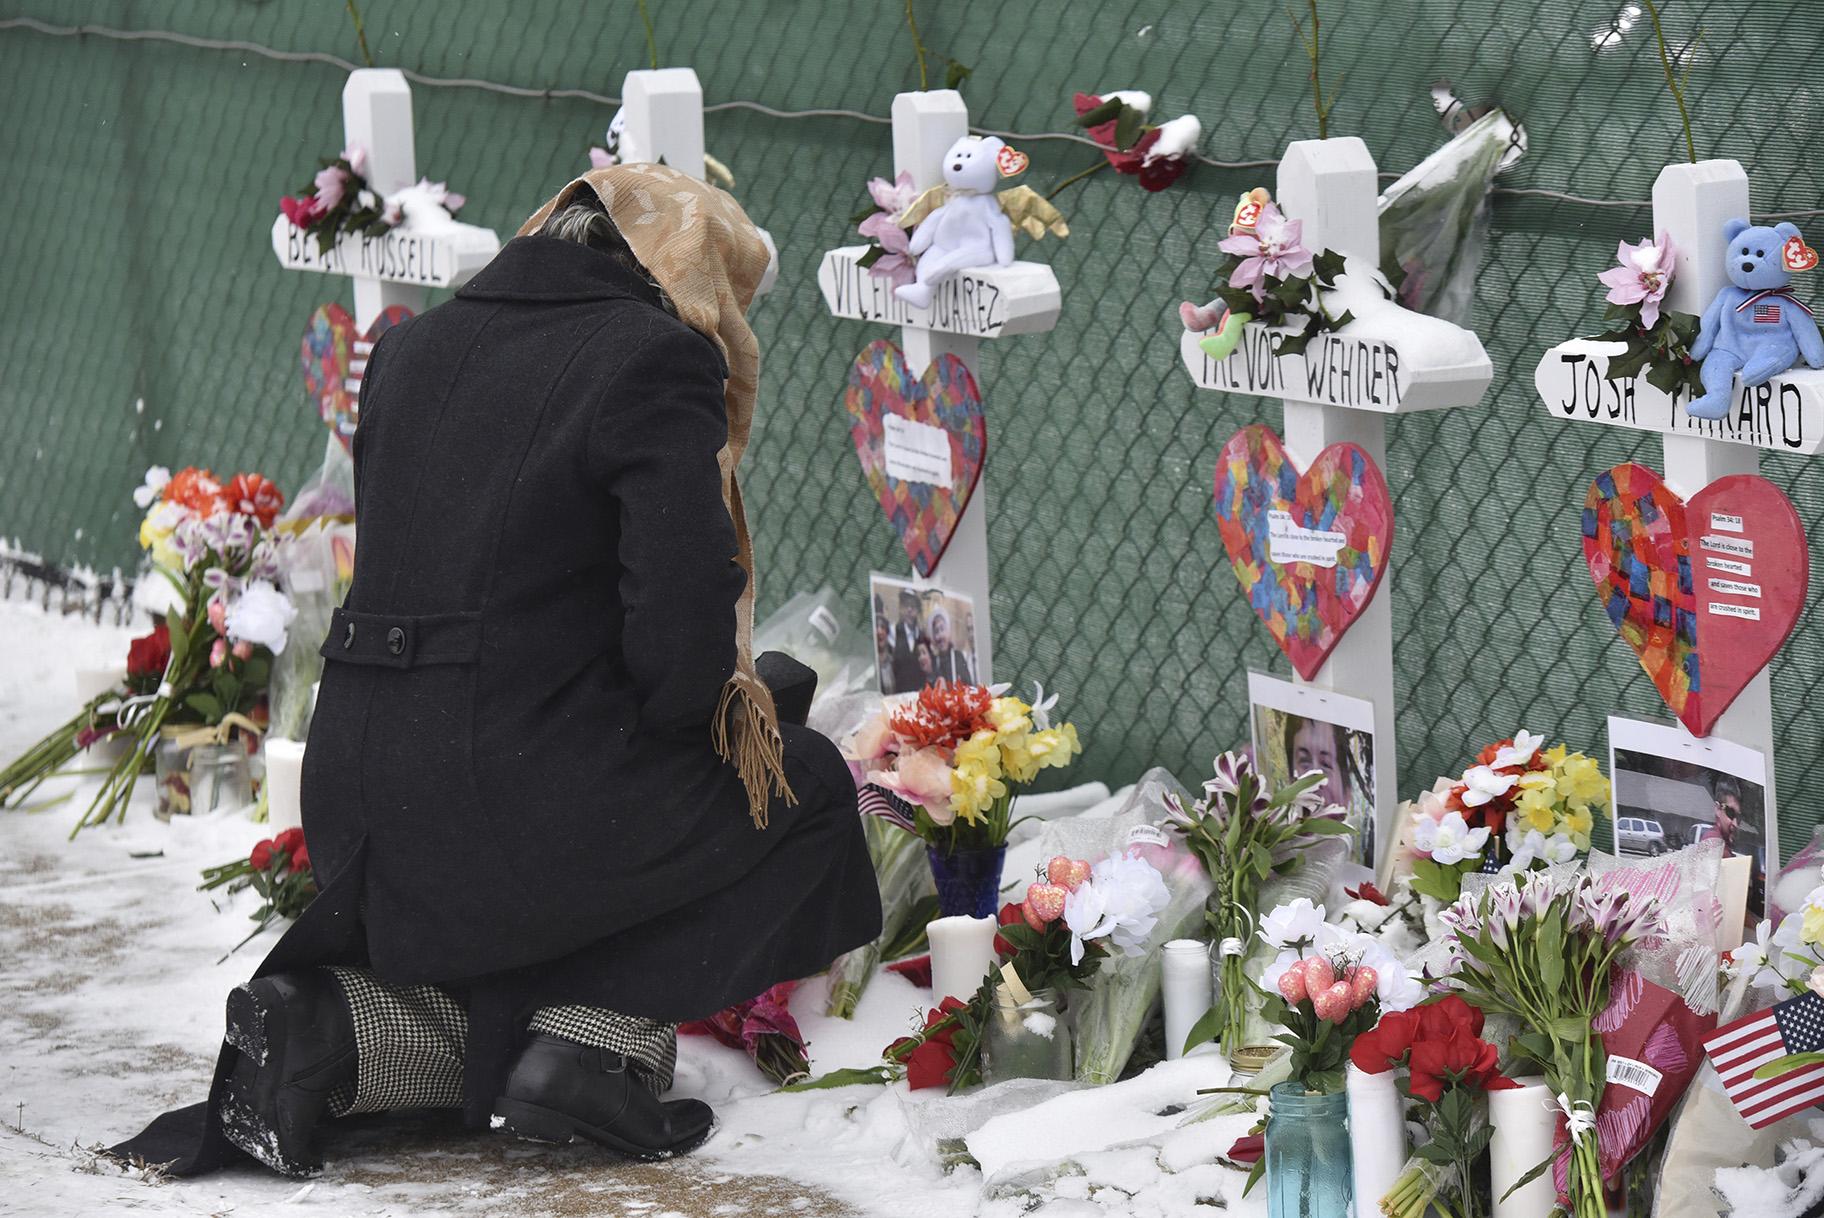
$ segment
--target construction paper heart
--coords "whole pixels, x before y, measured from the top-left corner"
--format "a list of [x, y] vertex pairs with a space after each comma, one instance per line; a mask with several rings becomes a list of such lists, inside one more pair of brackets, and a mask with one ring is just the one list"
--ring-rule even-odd
[[312, 313], [301, 346], [301, 359], [306, 389], [321, 418], [345, 449], [352, 451], [352, 440], [357, 423], [359, 390], [369, 356], [375, 343], [389, 328], [412, 315], [411, 310], [399, 304], [386, 308], [363, 335], [358, 332], [353, 318], [341, 304], [331, 303], [319, 307]]
[[1731, 475], [1713, 482], [1686, 502], [1651, 470], [1630, 462], [1599, 474], [1588, 492], [1582, 518], [1584, 555], [1608, 619], [1633, 649], [1672, 713], [1695, 735], [1704, 737], [1749, 681], [1769, 662], [1794, 628], [1806, 596], [1808, 580], [1806, 537], [1796, 509], [1779, 489], [1758, 475]]
[[1263, 425], [1251, 425], [1236, 433], [1222, 449], [1214, 478], [1219, 531], [1234, 570], [1254, 609], [1301, 677], [1312, 680], [1349, 627], [1369, 604], [1388, 565], [1394, 522], [1392, 503], [1384, 477], [1368, 453], [1356, 444], [1334, 444], [1322, 450], [1309, 470], [1300, 475], [1274, 430]]
[[1783, 263], [1786, 269], [1793, 272], [1802, 272], [1812, 270], [1819, 265], [1819, 255], [1816, 250], [1808, 246], [1799, 235], [1787, 239], [1783, 246]]
[[935, 572], [979, 479], [986, 453], [986, 425], [980, 394], [972, 374], [960, 358], [947, 353], [936, 358], [921, 378], [913, 376], [902, 352], [890, 340], [875, 340], [858, 356], [849, 374], [844, 404], [854, 420], [851, 435], [866, 478], [920, 577]]

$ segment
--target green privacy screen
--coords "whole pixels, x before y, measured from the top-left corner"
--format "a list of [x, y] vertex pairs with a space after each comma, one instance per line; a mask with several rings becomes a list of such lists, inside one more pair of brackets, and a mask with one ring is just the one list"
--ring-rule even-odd
[[[1124, 781], [1158, 763], [1191, 780], [1246, 732], [1245, 668], [1287, 672], [1227, 571], [1211, 510], [1214, 455], [1241, 424], [1279, 421], [1275, 403], [1196, 391], [1178, 361], [1177, 301], [1209, 299], [1217, 241], [1239, 190], [1266, 183], [1286, 141], [1315, 136], [1303, 50], [1279, 4], [919, 0], [917, 13], [937, 81], [949, 56], [974, 69], [962, 89], [979, 127], [1026, 134], [1069, 131], [1073, 90], [1149, 90], [1157, 119], [1195, 112], [1210, 159], [1268, 164], [1235, 170], [1204, 165], [1158, 196], [1105, 172], [1061, 195], [1073, 234], [1023, 253], [1051, 261], [1064, 290], [1063, 318], [1052, 333], [984, 343], [979, 368], [990, 420], [989, 497], [998, 675], [1044, 681], [1085, 730], [1086, 756], [1069, 775]], [[313, 307], [348, 295], [344, 281], [280, 270], [267, 245], [276, 203], [339, 145], [341, 66], [362, 54], [342, 3], [8, 1], [0, 20], [0, 536], [57, 564], [133, 570], [133, 488], [148, 464], [261, 468], [294, 487], [321, 453], [322, 432], [300, 388], [297, 345]], [[1473, 318], [1497, 370], [1482, 406], [1393, 421], [1385, 467], [1400, 521], [1393, 576], [1400, 768], [1408, 795], [1521, 725], [1596, 751], [1607, 711], [1666, 718], [1638, 663], [1607, 627], [1580, 559], [1578, 512], [1593, 474], [1630, 457], [1659, 466], [1655, 436], [1552, 423], [1535, 400], [1530, 374], [1544, 346], [1600, 327], [1600, 271], [1619, 240], [1646, 234], [1652, 178], [1684, 145], [1650, 30], [1633, 4], [1563, 0], [1322, 0], [1332, 134], [1362, 135], [1383, 171], [1402, 172], [1444, 141], [1429, 87], [1447, 77], [1467, 103], [1500, 103], [1527, 126], [1532, 147], [1495, 195]], [[840, 398], [849, 362], [881, 329], [828, 318], [814, 280], [821, 251], [848, 242], [866, 178], [891, 170], [890, 130], [860, 117], [763, 112], [847, 110], [884, 120], [894, 92], [919, 86], [900, 0], [649, 0], [661, 62], [696, 68], [708, 101], [707, 146], [737, 174], [736, 195], [781, 246], [781, 282], [754, 315], [767, 360], [747, 486], [761, 566], [761, 611], [826, 582], [862, 607], [867, 571], [906, 565], [856, 466]], [[414, 84], [419, 169], [469, 195], [464, 219], [508, 233], [562, 181], [584, 168], [613, 107], [550, 91], [617, 93], [625, 71], [648, 65], [635, 2], [365, 0], [360, 6], [375, 64], [514, 89]], [[1820, 207], [1820, 94], [1805, 69], [1824, 31], [1824, 10], [1796, 0], [1778, 5], [1673, 4], [1665, 18], [1675, 50], [1701, 25], [1691, 82], [1698, 155], [1736, 157], [1750, 169], [1757, 212]], [[1818, 819], [1823, 621], [1811, 615], [1773, 665], [1783, 840], [1789, 853]], [[1773, 455], [1762, 466], [1824, 537], [1824, 473]], [[1081, 143], [1027, 138], [1039, 190], [1095, 161]], [[255, 45], [237, 50], [119, 36], [132, 30]], [[16, 19], [103, 29], [57, 36]]]

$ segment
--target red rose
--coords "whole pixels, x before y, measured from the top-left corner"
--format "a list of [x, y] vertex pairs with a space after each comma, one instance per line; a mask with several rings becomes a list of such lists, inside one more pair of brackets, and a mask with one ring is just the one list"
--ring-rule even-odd
[[171, 654], [169, 626], [162, 621], [148, 634], [130, 642], [126, 664], [127, 677], [135, 692], [152, 692], [163, 679]]
[[1436, 1104], [1441, 1098], [1444, 1086], [1453, 1081], [1473, 1089], [1506, 1089], [1519, 1085], [1499, 1074], [1499, 1050], [1493, 1045], [1457, 1028], [1445, 1039], [1421, 1040], [1413, 1045], [1410, 1063], [1410, 1091], [1415, 1096]]
[[282, 197], [280, 204], [281, 211], [287, 220], [300, 229], [308, 228], [317, 213], [317, 200], [313, 195], [301, 197]]
[[[956, 1063], [954, 1040], [959, 1027], [953, 1022], [939, 1030], [934, 1030], [950, 1016], [964, 1009], [966, 1004], [947, 996], [938, 1008], [929, 1012], [926, 1019], [922, 1043], [917, 1044], [906, 1058], [908, 1085], [913, 1090], [948, 1085]], [[910, 1037], [895, 1042], [895, 1047], [906, 1044]]]
[[253, 848], [249, 856], [249, 864], [255, 871], [265, 871], [270, 864], [275, 845], [273, 841], [269, 839], [258, 842]]
[[1135, 162], [1135, 169], [1127, 170], [1117, 164], [1117, 171], [1137, 174], [1141, 186], [1149, 192], [1162, 191], [1178, 180], [1189, 169], [1189, 157], [1181, 155], [1156, 157], [1149, 162], [1146, 157], [1160, 138], [1160, 129], [1155, 127], [1144, 133], [1128, 152]]
[[[1009, 903], [1002, 906], [998, 913], [997, 924], [1002, 927], [1024, 925], [1025, 921], [1021, 906], [1015, 903]], [[994, 940], [994, 950], [999, 957], [1008, 958], [1017, 954], [1014, 946], [997, 933]]]
[[1479, 1038], [1484, 1025], [1484, 1013], [1455, 994], [1450, 994], [1439, 1001], [1416, 1009], [1419, 1019], [1419, 1031], [1416, 1039], [1433, 1040], [1444, 1040], [1460, 1028], [1473, 1038]]
[[1372, 881], [1364, 881], [1358, 888], [1345, 888], [1345, 895], [1354, 900], [1364, 900], [1376, 905], [1386, 907], [1391, 903]]
[[270, 527], [284, 504], [284, 496], [276, 485], [258, 473], [240, 473], [230, 482], [224, 493], [224, 498], [231, 511], [257, 519], [262, 527]]
[[1411, 1049], [1419, 1028], [1420, 1017], [1416, 1011], [1385, 1012], [1374, 1028], [1357, 1036], [1352, 1044], [1350, 1054], [1352, 1063], [1365, 1073], [1383, 1073], [1399, 1064]]
[[301, 843], [296, 851], [290, 856], [289, 869], [292, 873], [308, 872], [311, 866], [307, 847]]

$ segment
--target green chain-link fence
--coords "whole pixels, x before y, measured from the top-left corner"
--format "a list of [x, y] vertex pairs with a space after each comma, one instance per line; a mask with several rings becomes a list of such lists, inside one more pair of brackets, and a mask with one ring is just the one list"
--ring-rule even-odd
[[[339, 144], [342, 66], [362, 55], [345, 6], [234, 0], [8, 0], [0, 10], [0, 534], [56, 563], [132, 569], [136, 512], [127, 493], [150, 463], [264, 469], [294, 486], [320, 453], [322, 434], [299, 385], [296, 348], [311, 308], [347, 293], [342, 281], [281, 271], [267, 247], [276, 201]], [[1447, 76], [1469, 104], [1500, 103], [1528, 128], [1531, 151], [1499, 184], [1473, 318], [1497, 370], [1481, 407], [1399, 419], [1391, 426], [1386, 471], [1401, 520], [1393, 586], [1401, 769], [1409, 793], [1521, 724], [1599, 750], [1608, 711], [1664, 718], [1663, 706], [1602, 615], [1581, 562], [1577, 514], [1593, 474], [1628, 457], [1660, 464], [1654, 436], [1552, 423], [1535, 401], [1530, 374], [1544, 346], [1600, 327], [1600, 271], [1621, 239], [1647, 233], [1651, 179], [1684, 145], [1645, 14], [1620, 0], [1323, 0], [1326, 84], [1341, 78], [1330, 133], [1362, 135], [1385, 172], [1407, 169], [1444, 140], [1428, 86]], [[1246, 733], [1245, 667], [1283, 668], [1228, 572], [1212, 517], [1210, 476], [1217, 448], [1242, 423], [1279, 419], [1275, 404], [1196, 391], [1178, 363], [1177, 300], [1208, 299], [1217, 240], [1237, 191], [1272, 180], [1272, 169], [1203, 166], [1159, 196], [1103, 173], [1061, 196], [1074, 235], [1025, 252], [1053, 263], [1066, 298], [1054, 332], [984, 345], [980, 371], [993, 424], [991, 543], [998, 669], [1060, 688], [1089, 745], [1076, 774], [1122, 781], [1155, 762], [1190, 778]], [[863, 603], [866, 571], [905, 565], [855, 465], [840, 397], [849, 361], [879, 329], [828, 318], [814, 281], [821, 251], [845, 242], [866, 177], [890, 171], [889, 101], [919, 80], [900, 0], [649, 0], [661, 62], [694, 66], [706, 87], [708, 145], [738, 176], [737, 196], [781, 246], [781, 286], [755, 312], [767, 364], [747, 486], [762, 566], [761, 611], [825, 581]], [[979, 127], [1027, 134], [1069, 132], [1072, 91], [1138, 87], [1155, 95], [1155, 119], [1195, 112], [1210, 160], [1272, 163], [1288, 140], [1315, 135], [1303, 51], [1282, 6], [1164, 0], [919, 0], [918, 21], [938, 78], [947, 56], [974, 68], [962, 89]], [[612, 94], [647, 55], [637, 4], [546, 0], [366, 0], [360, 6], [374, 63], [414, 72], [419, 169], [470, 196], [464, 219], [507, 233], [559, 183], [583, 168], [613, 106], [548, 90]], [[1803, 0], [1743, 6], [1676, 0], [1661, 7], [1672, 49], [1691, 60], [1698, 155], [1738, 157], [1751, 171], [1757, 212], [1818, 207], [1821, 92], [1810, 77], [1824, 10]], [[1773, 664], [1783, 839], [1789, 853], [1817, 820], [1824, 623], [1813, 613]], [[1777, 454], [1762, 464], [1824, 538], [1824, 477]], [[1094, 150], [1064, 139], [1023, 138], [1040, 189], [1095, 161]]]

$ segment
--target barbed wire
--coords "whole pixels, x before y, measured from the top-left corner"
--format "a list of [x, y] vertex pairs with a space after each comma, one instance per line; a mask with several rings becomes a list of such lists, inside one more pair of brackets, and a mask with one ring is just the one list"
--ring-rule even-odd
[[[128, 30], [92, 24], [60, 26], [29, 17], [0, 19], [0, 31], [19, 28], [54, 37], [98, 37], [133, 42], [164, 42], [199, 49], [242, 52], [281, 62], [318, 63], [353, 72], [364, 65], [324, 51], [286, 51], [250, 41], [214, 39], [165, 30]], [[522, 98], [581, 100], [608, 106], [622, 105], [620, 97], [578, 88], [534, 88], [475, 78], [434, 76], [408, 68], [399, 69], [408, 81], [429, 87], [474, 89]], [[840, 118], [890, 127], [892, 118], [847, 108], [780, 109], [752, 100], [739, 99], [704, 105], [704, 113], [746, 110], [782, 120]], [[1649, 209], [1650, 200], [1591, 198], [1566, 191], [1537, 187], [1495, 187], [1493, 194], [1512, 197], [1537, 197], [1580, 206], [1625, 209]], [[972, 126], [975, 133], [1028, 142], [1048, 141], [1077, 143], [1101, 151], [1094, 139], [1074, 132], [1018, 132]], [[1278, 158], [1226, 161], [1193, 152], [1195, 162], [1215, 169], [1232, 170], [1277, 167]], [[1824, 215], [1824, 209], [1763, 211], [1752, 214], [1757, 219], [1801, 219]], [[1380, 177], [1396, 181], [1398, 173], [1381, 173]]]

